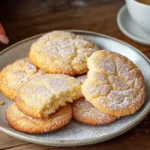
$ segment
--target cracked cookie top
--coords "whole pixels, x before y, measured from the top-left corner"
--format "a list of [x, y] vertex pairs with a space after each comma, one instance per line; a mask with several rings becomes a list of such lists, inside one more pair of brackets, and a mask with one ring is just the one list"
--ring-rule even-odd
[[30, 62], [28, 58], [24, 58], [19, 60], [18, 60], [11, 64], [5, 67], [0, 73], [0, 89], [3, 93], [4, 95], [13, 100], [15, 100], [14, 99], [16, 92], [20, 86], [24, 83], [30, 81], [28, 80], [36, 75], [39, 75], [44, 73], [44, 72], [40, 70]]
[[74, 34], [69, 32], [61, 31], [54, 31], [49, 33], [48, 33], [40, 38], [35, 42], [33, 44], [30, 51], [29, 56], [31, 62], [46, 72], [50, 73], [63, 74], [73, 75], [78, 74], [82, 74], [86, 72], [87, 70], [87, 58], [94, 52], [98, 50], [98, 47], [89, 41], [80, 36]]
[[144, 78], [140, 70], [126, 57], [114, 52], [111, 52], [106, 50], [102, 50], [100, 51], [94, 52], [88, 60], [88, 70], [89, 68], [88, 76], [85, 82], [83, 83], [82, 88], [82, 92], [83, 94], [89, 102], [93, 104], [96, 108], [105, 113], [109, 115], [119, 116], [118, 117], [126, 115], [133, 114], [142, 106], [145, 100], [146, 92], [144, 80]]

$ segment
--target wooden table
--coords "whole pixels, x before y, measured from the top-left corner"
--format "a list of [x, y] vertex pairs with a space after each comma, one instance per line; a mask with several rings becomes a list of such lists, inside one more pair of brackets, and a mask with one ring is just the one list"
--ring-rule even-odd
[[[150, 47], [139, 44], [133, 41], [121, 33], [117, 25], [116, 21], [116, 17], [118, 10], [125, 4], [124, 0], [80, 0], [82, 1], [76, 0], [32, 0], [28, 1], [26, 0], [16, 1], [8, 0], [0, 1], [0, 21], [4, 26], [6, 30], [8, 36], [10, 40], [10, 45], [4, 45], [0, 44], [0, 51], [8, 46], [25, 38], [41, 33], [47, 32], [52, 30], [61, 29], [76, 29], [87, 30], [101, 33], [109, 35], [115, 37], [128, 43], [134, 46], [140, 50], [146, 55], [150, 58]], [[73, 150], [77, 149], [80, 150], [110, 150], [134, 150], [150, 150], [150, 115], [137, 126], [128, 132], [118, 137], [103, 143], [95, 144], [96, 145], [78, 147], [68, 148], [58, 148], [54, 147], [42, 146], [25, 142], [22, 141], [9, 136], [1, 132], [0, 133], [0, 149], [19, 150], [28, 149], [37, 150], [52, 149], [56, 150], [61, 149], [68, 150], [72, 149]]]

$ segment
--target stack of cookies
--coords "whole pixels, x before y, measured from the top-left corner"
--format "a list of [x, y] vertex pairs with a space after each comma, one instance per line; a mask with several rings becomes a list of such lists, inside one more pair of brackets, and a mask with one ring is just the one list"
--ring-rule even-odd
[[143, 76], [140, 70], [127, 58], [121, 55], [114, 52], [111, 52], [107, 50], [100, 50], [102, 51], [97, 51], [92, 54], [87, 60], [87, 65], [89, 70], [87, 74], [87, 78], [83, 82], [81, 86], [81, 91], [85, 98], [79, 101], [74, 102], [73, 110], [73, 114], [76, 119], [84, 123], [95, 125], [99, 125], [103, 124], [110, 123], [123, 116], [124, 116], [136, 113], [142, 106], [144, 104], [146, 95], [146, 90]]
[[140, 109], [144, 102], [146, 93], [143, 75], [139, 69], [127, 58], [116, 53], [105, 50], [99, 50], [99, 48], [91, 42], [82, 37], [69, 32], [61, 31], [53, 31], [43, 36], [33, 43], [30, 50], [28, 58], [21, 59], [5, 67], [0, 74], [0, 89], [3, 94], [10, 99], [14, 100], [14, 103], [7, 108], [6, 113], [6, 118], [10, 126], [19, 131], [29, 133], [43, 133], [53, 131], [60, 128], [69, 123], [73, 116], [77, 120], [83, 123], [93, 125], [99, 125], [111, 123], [123, 116], [133, 114]]

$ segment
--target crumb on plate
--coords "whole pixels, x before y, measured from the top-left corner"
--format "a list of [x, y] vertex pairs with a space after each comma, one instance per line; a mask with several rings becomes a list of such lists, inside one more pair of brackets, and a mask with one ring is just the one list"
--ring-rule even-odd
[[0, 105], [4, 105], [4, 101], [0, 101]]

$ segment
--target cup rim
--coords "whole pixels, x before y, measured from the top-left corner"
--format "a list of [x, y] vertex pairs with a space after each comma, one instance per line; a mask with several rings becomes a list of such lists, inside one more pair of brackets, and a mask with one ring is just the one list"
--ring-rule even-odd
[[[141, 7], [146, 7], [150, 8], [150, 5], [145, 4], [137, 1], [138, 0], [131, 0], [133, 1], [139, 5], [143, 6]], [[126, 1], [127, 1], [128, 0], [126, 0]]]

